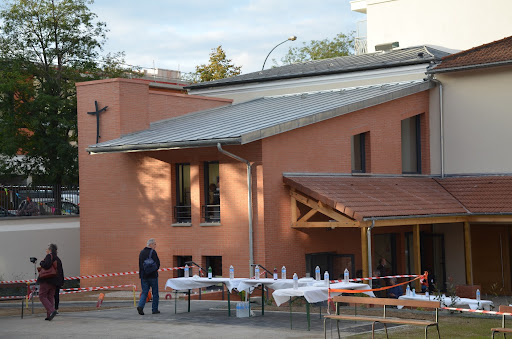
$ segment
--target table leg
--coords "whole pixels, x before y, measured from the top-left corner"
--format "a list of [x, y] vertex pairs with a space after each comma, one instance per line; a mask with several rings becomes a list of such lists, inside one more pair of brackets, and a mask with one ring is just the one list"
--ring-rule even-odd
[[306, 307], [307, 317], [307, 321], [308, 325], [307, 330], [310, 331], [310, 306], [309, 302], [306, 301]]
[[175, 290], [175, 315], [177, 312], [177, 292], [179, 291]]
[[188, 293], [188, 312], [190, 312], [191, 300], [191, 291], [189, 288]]
[[290, 329], [292, 329], [292, 298], [290, 297], [289, 305], [290, 311]]
[[262, 286], [262, 301], [261, 299], [262, 303], [262, 316], [264, 316], [265, 298], [264, 300], [264, 284], [260, 285]]
[[231, 314], [230, 299], [230, 294], [231, 294], [229, 290], [227, 291], [228, 303], [228, 315], [230, 318]]

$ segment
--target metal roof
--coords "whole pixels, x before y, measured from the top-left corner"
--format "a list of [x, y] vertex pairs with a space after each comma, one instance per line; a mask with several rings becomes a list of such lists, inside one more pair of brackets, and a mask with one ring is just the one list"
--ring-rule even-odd
[[321, 121], [376, 105], [433, 88], [435, 84], [430, 81], [410, 81], [404, 82], [313, 92], [264, 97], [243, 103], [200, 111], [152, 123], [149, 129], [125, 135], [120, 138], [89, 146], [86, 151], [93, 153], [148, 151], [167, 149], [214, 146], [218, 143], [225, 144], [245, 144]]
[[380, 52], [358, 55], [345, 56], [341, 57], [318, 60], [282, 66], [223, 79], [189, 85], [184, 88], [190, 90], [233, 85], [245, 83], [269, 81], [294, 78], [324, 75], [350, 72], [374, 69], [404, 66], [417, 64], [428, 63], [439, 60], [450, 53], [428, 46], [418, 46], [384, 52]]

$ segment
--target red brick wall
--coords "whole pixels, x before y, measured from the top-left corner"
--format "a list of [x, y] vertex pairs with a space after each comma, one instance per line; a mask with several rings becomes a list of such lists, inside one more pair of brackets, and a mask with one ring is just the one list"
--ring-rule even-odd
[[[264, 181], [264, 197], [265, 223], [264, 230], [258, 230], [257, 243], [258, 250], [264, 248], [264, 254], [258, 252], [259, 258], [264, 258], [266, 264], [271, 267], [280, 265], [286, 259], [288, 272], [296, 272], [300, 275], [305, 274], [305, 254], [319, 252], [334, 252], [340, 254], [355, 254], [356, 268], [361, 270], [360, 229], [329, 230], [319, 229], [298, 231], [290, 229], [290, 202], [289, 191], [282, 183], [282, 173], [289, 172], [351, 173], [351, 136], [368, 131], [370, 136], [371, 173], [388, 174], [402, 174], [401, 155], [401, 120], [422, 113], [428, 122], [428, 91], [407, 97], [304, 127], [268, 138], [263, 140], [262, 145]], [[429, 173], [428, 124], [424, 123], [421, 128], [428, 129], [422, 134], [426, 139], [422, 141], [422, 151], [423, 173]]]
[[[95, 99], [110, 109], [101, 116], [102, 140], [117, 138], [123, 133], [146, 128], [150, 121], [158, 120], [208, 106], [215, 107], [226, 102], [173, 94], [152, 93], [139, 84], [133, 84], [128, 80], [109, 80], [78, 85], [78, 104], [81, 205], [81, 274], [90, 274], [138, 270], [138, 255], [149, 237], [157, 238], [157, 250], [163, 267], [171, 267], [175, 256], [191, 255], [196, 262], [204, 263], [204, 256], [222, 256], [224, 276], [231, 265], [235, 266], [235, 276], [247, 276], [249, 272], [248, 227], [246, 165], [222, 154], [215, 148], [199, 148], [152, 152], [90, 155], [85, 152], [85, 146], [95, 143], [96, 131], [95, 118], [85, 113], [93, 109]], [[350, 135], [370, 131], [371, 173], [401, 174], [400, 120], [423, 113], [428, 122], [428, 91], [349, 114], [241, 146], [225, 146], [226, 150], [251, 161], [253, 168], [254, 249], [255, 261], [270, 269], [286, 265], [290, 276], [295, 272], [303, 276], [305, 272], [305, 254], [317, 252], [334, 252], [342, 254], [355, 254], [356, 268], [361, 269], [360, 229], [310, 230], [295, 230], [290, 228], [290, 199], [288, 190], [282, 183], [282, 172], [302, 172], [351, 173]], [[203, 178], [203, 165], [204, 161], [220, 161], [221, 226], [201, 226], [200, 209], [204, 195]], [[175, 163], [191, 163], [192, 226], [172, 226], [175, 185], [174, 167]], [[82, 286], [99, 286], [126, 283], [139, 283], [136, 276], [82, 280]], [[160, 282], [161, 290], [172, 272], [162, 272]], [[428, 160], [428, 133], [424, 133], [425, 139], [423, 157]], [[136, 124], [127, 120], [140, 113]]]

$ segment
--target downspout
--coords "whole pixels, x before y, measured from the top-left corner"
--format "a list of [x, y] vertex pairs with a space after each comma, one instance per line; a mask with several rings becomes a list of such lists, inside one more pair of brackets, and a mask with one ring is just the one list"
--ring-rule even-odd
[[[371, 231], [372, 229], [375, 225], [375, 221], [372, 217], [372, 223], [370, 227], [369, 226], [367, 230], [367, 234], [368, 250], [367, 248], [368, 254], [368, 266], [369, 272], [368, 272], [370, 277], [373, 276], [372, 257], [372, 252]], [[370, 287], [374, 286], [372, 284], [372, 282], [373, 282], [370, 278], [369, 283]]]
[[242, 158], [223, 149], [221, 144], [217, 142], [217, 149], [222, 153], [238, 161], [243, 162], [247, 165], [247, 175], [248, 197], [248, 206], [249, 240], [249, 271], [251, 276], [253, 275], [252, 272], [254, 261], [253, 236], [253, 218], [252, 195], [252, 184], [251, 169], [251, 165], [249, 161]]
[[444, 127], [443, 106], [443, 84], [438, 80], [431, 77], [430, 81], [431, 80], [439, 85], [439, 96], [440, 124], [440, 150], [441, 170], [441, 178], [444, 178], [445, 174], [444, 153]]

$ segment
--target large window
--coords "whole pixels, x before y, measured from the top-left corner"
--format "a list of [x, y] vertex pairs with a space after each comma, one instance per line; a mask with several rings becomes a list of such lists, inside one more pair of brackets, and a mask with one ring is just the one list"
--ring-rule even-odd
[[220, 222], [220, 198], [219, 175], [219, 162], [206, 162], [204, 166], [204, 173], [205, 177], [204, 182], [204, 191], [205, 195], [204, 200], [205, 201], [202, 212], [204, 221], [207, 222]]
[[190, 188], [190, 164], [176, 164], [176, 204], [174, 212], [175, 221], [179, 223], [187, 223], [191, 222], [191, 211]]
[[204, 258], [204, 262], [205, 264], [203, 268], [207, 271], [210, 266], [212, 269], [212, 274], [215, 278], [215, 276], [221, 277], [222, 275], [222, 256], [205, 256]]
[[366, 146], [368, 133], [360, 133], [362, 134], [355, 135], [351, 137], [351, 153], [352, 173], [367, 173], [367, 148]]
[[420, 116], [418, 115], [401, 121], [401, 139], [402, 169], [402, 173], [407, 174], [417, 174], [421, 173], [421, 146], [420, 123]]
[[[175, 256], [175, 266], [178, 267], [183, 267], [188, 263], [189, 266], [191, 266], [190, 261], [192, 261], [192, 256]], [[178, 269], [180, 270], [175, 270], [175, 277], [184, 277], [184, 270], [182, 269]], [[195, 272], [193, 271], [194, 267], [190, 267], [189, 272], [189, 276], [191, 277], [195, 274], [199, 274], [197, 268]]]

